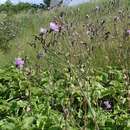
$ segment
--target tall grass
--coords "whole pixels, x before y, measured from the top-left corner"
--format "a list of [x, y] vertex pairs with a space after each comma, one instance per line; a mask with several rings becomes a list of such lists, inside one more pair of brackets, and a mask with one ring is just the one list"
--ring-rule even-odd
[[[50, 22], [54, 16], [58, 16], [61, 11], [65, 12], [64, 20], [65, 24], [69, 27], [69, 31], [62, 36], [58, 35], [59, 39], [57, 45], [50, 47], [50, 51], [52, 51], [51, 48], [55, 51], [60, 48], [61, 51], [64, 51], [64, 54], [68, 53], [72, 54], [71, 58], [74, 63], [78, 64], [78, 59], [80, 62], [80, 58], [85, 52], [88, 59], [83, 58], [86, 62], [89, 58], [89, 64], [94, 67], [99, 67], [115, 65], [123, 66], [127, 64], [128, 67], [130, 65], [129, 61], [128, 52], [125, 51], [129, 49], [128, 41], [123, 41], [123, 33], [125, 28], [127, 28], [128, 22], [128, 13], [126, 9], [126, 3], [122, 1], [121, 2], [119, 7], [112, 8], [107, 5], [107, 1], [102, 1], [104, 2], [99, 2], [83, 4], [79, 7], [59, 8], [48, 11], [44, 11], [40, 10], [32, 12], [31, 11], [19, 13], [12, 16], [15, 21], [19, 22], [19, 33], [16, 39], [11, 41], [12, 47], [8, 54], [0, 55], [5, 57], [1, 63], [1, 64], [5, 64], [8, 60], [11, 64], [15, 57], [22, 56], [28, 56], [32, 62], [36, 63], [36, 53], [40, 50], [36, 50], [30, 47], [28, 43], [34, 39], [34, 35], [38, 35], [40, 27], [48, 28]], [[98, 35], [93, 36], [92, 40], [86, 33], [88, 26], [94, 26], [95, 29], [98, 29]], [[114, 23], [114, 16], [119, 16], [119, 10], [123, 10], [124, 12], [122, 20]], [[106, 32], [110, 32], [110, 36], [106, 41], [104, 38]], [[100, 12], [95, 12], [95, 8], [97, 5], [100, 6], [101, 10]], [[102, 20], [104, 20], [106, 24], [101, 25]], [[74, 42], [74, 47], [69, 43]], [[89, 18], [85, 17], [89, 14]], [[52, 36], [48, 36], [48, 38], [52, 38]], [[43, 58], [43, 63], [46, 62]], [[85, 50], [85, 46], [87, 49], [89, 50]], [[72, 23], [72, 26], [69, 25]]]
[[[2, 114], [6, 110], [5, 115], [9, 114], [16, 111], [13, 120], [18, 128], [22, 127], [31, 128], [31, 124], [37, 125], [36, 130], [38, 127], [42, 129], [48, 128], [52, 125], [55, 125], [65, 130], [78, 129], [88, 130], [86, 129], [96, 130], [103, 129], [101, 130], [110, 129], [115, 130], [119, 128], [121, 130], [129, 129], [129, 113], [127, 103], [129, 103], [129, 72], [128, 72], [130, 65], [130, 47], [129, 43], [130, 37], [127, 32], [129, 28], [129, 11], [125, 2], [121, 1], [120, 2], [119, 6], [115, 5], [111, 5], [108, 1], [103, 2], [89, 3], [78, 7], [58, 8], [48, 11], [44, 11], [40, 10], [36, 12], [24, 12], [12, 15], [12, 20], [19, 22], [19, 32], [17, 35], [16, 39], [12, 40], [10, 44], [12, 45], [11, 49], [5, 54], [0, 53], [2, 59], [0, 63], [1, 65], [12, 64], [16, 57], [27, 57], [27, 63], [23, 69], [19, 70], [14, 67], [10, 67], [4, 70], [1, 69], [1, 86], [2, 94], [1, 98], [6, 102], [9, 102], [10, 106], [6, 107], [6, 103], [1, 109], [3, 125], [6, 117]], [[59, 18], [59, 16], [62, 11], [64, 12], [64, 16], [62, 20], [64, 24], [64, 28], [59, 32], [49, 32], [41, 36], [39, 34], [40, 26], [49, 29], [49, 24], [55, 16]], [[20, 110], [14, 110], [16, 106], [12, 100], [19, 100], [20, 97], [23, 102], [27, 100], [27, 104], [23, 104], [22, 109], [23, 115], [21, 114], [17, 116]], [[34, 116], [38, 120], [33, 123], [32, 118], [25, 118], [30, 117], [30, 113], [26, 112], [26, 106], [28, 107], [32, 117]], [[43, 54], [41, 58], [37, 58], [37, 54], [42, 52]], [[107, 100], [108, 104], [106, 108], [102, 106]], [[100, 10], [96, 9], [96, 5], [100, 7]], [[43, 112], [45, 107], [47, 111]], [[14, 120], [18, 117], [18, 121]], [[9, 118], [6, 122], [10, 122]], [[49, 123], [51, 122], [56, 122], [53, 124]], [[8, 90], [8, 97], [7, 94], [6, 90]], [[48, 71], [41, 71], [45, 69]], [[44, 115], [46, 115], [46, 120]]]

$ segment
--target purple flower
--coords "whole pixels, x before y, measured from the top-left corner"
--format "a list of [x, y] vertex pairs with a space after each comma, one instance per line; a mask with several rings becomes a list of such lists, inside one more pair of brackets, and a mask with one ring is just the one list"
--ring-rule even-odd
[[50, 22], [50, 29], [55, 32], [59, 32], [59, 25], [58, 24], [54, 22]]
[[24, 60], [21, 58], [16, 58], [15, 63], [16, 67], [19, 68], [23, 68], [24, 64]]
[[127, 32], [130, 36], [130, 30], [127, 30]]
[[112, 107], [110, 102], [109, 101], [105, 101], [103, 102], [105, 106], [107, 109], [111, 109], [111, 107]]

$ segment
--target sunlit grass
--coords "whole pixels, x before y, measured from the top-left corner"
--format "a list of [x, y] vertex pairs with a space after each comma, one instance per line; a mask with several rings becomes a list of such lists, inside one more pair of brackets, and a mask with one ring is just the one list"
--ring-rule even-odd
[[[73, 50], [73, 47], [69, 48], [67, 41], [68, 42], [69, 40], [69, 36], [65, 34], [65, 40], [62, 39], [58, 41], [65, 46], [58, 46], [53, 47], [53, 51], [54, 50], [61, 47], [61, 51], [64, 47], [64, 52], [67, 51], [74, 53], [79, 55], [81, 51], [79, 50], [84, 50], [81, 44], [79, 43], [84, 42], [88, 45], [94, 47], [94, 51], [92, 52], [91, 53], [91, 58], [90, 63], [95, 66], [93, 67], [98, 67], [116, 64], [120, 64], [118, 58], [118, 51], [114, 50], [118, 50], [119, 46], [124, 44], [122, 40], [124, 28], [128, 28], [127, 27], [128, 20], [126, 15], [121, 22], [116, 23], [116, 27], [118, 34], [119, 35], [115, 38], [111, 38], [115, 35], [114, 32], [114, 24], [113, 19], [118, 13], [119, 9], [124, 9], [125, 5], [123, 1], [119, 8], [113, 10], [109, 10], [109, 8], [104, 9], [103, 6], [102, 2], [97, 3], [95, 2], [96, 3], [91, 3], [83, 4], [80, 6], [65, 8], [62, 7], [48, 11], [44, 11], [40, 10], [32, 12], [30, 11], [26, 12], [22, 12], [18, 14], [14, 14], [12, 18], [16, 20], [19, 24], [19, 32], [16, 38], [17, 39], [12, 40], [11, 43], [12, 47], [6, 55], [2, 54], [1, 53], [1, 57], [4, 57], [2, 61], [1, 60], [1, 64], [5, 64], [7, 60], [11, 63], [14, 58], [19, 56], [24, 57], [24, 56], [28, 56], [32, 62], [36, 63], [36, 53], [39, 51], [31, 48], [28, 43], [32, 41], [34, 39], [34, 35], [38, 35], [40, 27], [49, 28], [49, 23], [53, 18], [54, 16], [58, 16], [62, 10], [66, 14], [64, 18], [66, 23], [66, 20], [68, 24], [72, 23], [73, 27], [69, 29], [69, 30], [71, 34], [72, 35], [73, 31], [77, 32], [80, 36], [78, 39], [76, 35], [75, 37], [70, 36], [73, 38], [71, 39], [76, 39], [77, 44]], [[105, 19], [105, 31], [101, 32], [99, 36], [92, 40], [87, 36], [86, 31], [83, 26], [92, 23], [96, 26], [98, 27], [103, 19], [104, 21]], [[107, 40], [101, 40], [104, 32], [110, 32], [110, 38]], [[99, 13], [94, 14], [94, 10], [97, 5], [99, 5], [103, 11]], [[86, 15], [90, 15], [88, 19], [86, 19]], [[74, 60], [79, 58], [78, 57], [76, 58], [72, 56]], [[121, 63], [122, 65], [124, 61], [122, 59]], [[3, 16], [0, 18], [4, 17], [4, 14], [0, 14]], [[109, 11], [111, 13], [108, 13], [108, 9]]]

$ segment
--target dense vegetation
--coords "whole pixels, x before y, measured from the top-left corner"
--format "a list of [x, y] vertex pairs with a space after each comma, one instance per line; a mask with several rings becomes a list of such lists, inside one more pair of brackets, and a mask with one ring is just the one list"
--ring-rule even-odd
[[[62, 8], [64, 7], [54, 8], [50, 11], [42, 10], [26, 10], [21, 11], [17, 14], [12, 12], [6, 11], [0, 13], [0, 54], [1, 58], [0, 67], [0, 129], [3, 130], [130, 130], [130, 74], [130, 59], [129, 61], [130, 51], [129, 39], [130, 21], [128, 1], [114, 0], [105, 0], [101, 2], [89, 3], [76, 7]], [[51, 31], [49, 24], [56, 19], [61, 26], [61, 31]], [[42, 33], [38, 31], [42, 27]], [[16, 64], [15, 59], [20, 62]], [[23, 66], [18, 67], [19, 63]]]
[[[51, 5], [51, 0], [42, 0], [44, 1], [38, 4], [25, 2], [20, 2], [16, 4], [14, 4], [9, 0], [7, 0], [5, 3], [1, 4], [0, 5], [0, 12], [14, 13], [12, 14], [17, 13], [19, 13], [23, 11], [33, 10], [34, 11], [39, 10], [37, 9], [46, 10], [47, 9], [51, 6], [53, 7], [54, 5], [53, 4]], [[62, 5], [63, 1], [62, 0], [60, 1], [58, 1], [56, 5], [59, 6], [60, 6], [60, 2]]]
[[48, 4], [50, 3], [46, 3], [46, 0], [45, 3], [35, 4], [31, 3], [33, 4], [29, 3], [22, 2], [15, 4], [14, 4], [9, 0], [7, 0], [5, 3], [0, 5], [0, 12], [15, 13], [19, 13], [23, 11], [34, 10], [40, 9], [45, 10], [49, 5]]

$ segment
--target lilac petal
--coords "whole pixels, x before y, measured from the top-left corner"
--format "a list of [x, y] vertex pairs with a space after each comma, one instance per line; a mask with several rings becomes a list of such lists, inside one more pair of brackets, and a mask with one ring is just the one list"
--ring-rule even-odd
[[59, 27], [56, 23], [52, 22], [50, 24], [50, 29], [51, 29], [56, 32], [60, 31], [59, 30]]
[[126, 32], [130, 34], [130, 30], [126, 30], [128, 31]]
[[109, 109], [111, 108], [111, 105], [109, 101], [104, 101], [104, 104], [108, 110]]
[[17, 65], [21, 64], [22, 59], [21, 58], [17, 58], [15, 62], [16, 66]]
[[21, 64], [24, 65], [24, 61], [22, 59]]
[[23, 58], [16, 58], [15, 65], [19, 68], [23, 68], [24, 62], [25, 61], [21, 59]]

